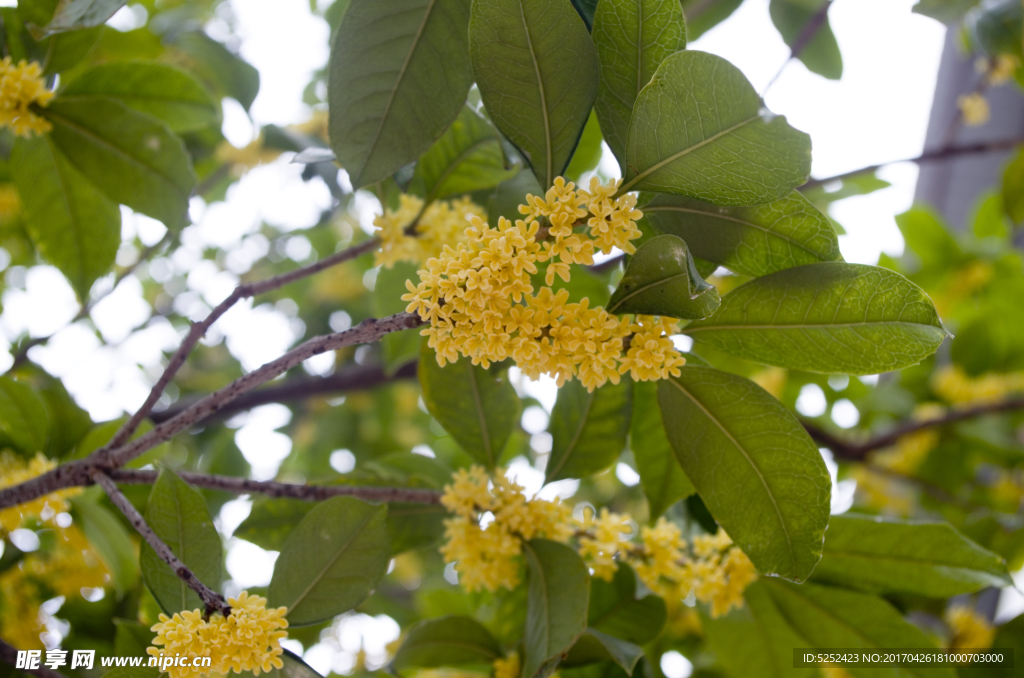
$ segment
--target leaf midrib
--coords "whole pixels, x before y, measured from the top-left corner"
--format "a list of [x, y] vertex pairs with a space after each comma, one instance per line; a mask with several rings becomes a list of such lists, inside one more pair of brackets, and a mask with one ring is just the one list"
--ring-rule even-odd
[[620, 187], [616, 195], [622, 195], [648, 176], [668, 164], [718, 140], [723, 137], [736, 131], [744, 126], [760, 119], [760, 115], [755, 115], [719, 132], [696, 144], [669, 156], [640, 173]]
[[[681, 277], [687, 276], [688, 272], [681, 272], [648, 284], [643, 285], [632, 292], [626, 295], [607, 311], [612, 314], [627, 301], [637, 295], [641, 293], [669, 283]], [[700, 296], [705, 290], [698, 292], [696, 296]], [[690, 296], [689, 300], [693, 300], [695, 296]]]
[[710, 411], [691, 393], [675, 379], [671, 378], [667, 381], [675, 386], [699, 408], [719, 429], [740, 452], [757, 475], [772, 503], [780, 522], [780, 526], [787, 539], [790, 555], [795, 565], [797, 557], [792, 544], [792, 539], [783, 516], [777, 502], [760, 469], [740, 443]]
[[459, 167], [463, 161], [479, 148], [493, 141], [499, 141], [496, 137], [489, 137], [476, 140], [457, 154], [437, 178], [432, 189], [428, 194], [425, 203], [428, 205], [432, 202], [438, 199], [440, 189], [444, 183], [454, 172]]
[[494, 454], [492, 447], [489, 430], [484, 410], [484, 405], [481, 398], [477, 376], [474, 366], [470, 364], [468, 367], [469, 376], [468, 380], [471, 386], [476, 413], [481, 430], [482, 440], [489, 467], [493, 467], [495, 463]]
[[575, 448], [578, 444], [584, 430], [597, 393], [596, 391], [587, 393], [587, 402], [583, 412], [578, 426], [571, 440], [567, 446], [565, 453], [551, 474], [546, 478], [549, 483], [560, 472], [568, 462]]
[[525, 8], [523, 0], [519, 0], [520, 12], [529, 53], [533, 64], [541, 102], [541, 109], [545, 138], [545, 182], [550, 186], [553, 180], [553, 154], [551, 129], [544, 84], [528, 23], [525, 14]]
[[975, 566], [963, 564], [954, 564], [922, 558], [916, 558], [892, 555], [876, 554], [837, 549], [826, 549], [822, 555], [823, 558], [831, 556], [841, 558], [871, 560], [880, 560], [891, 561], [899, 563], [903, 562], [912, 563], [922, 563], [937, 567], [987, 573], [992, 574], [987, 570], [979, 569]]

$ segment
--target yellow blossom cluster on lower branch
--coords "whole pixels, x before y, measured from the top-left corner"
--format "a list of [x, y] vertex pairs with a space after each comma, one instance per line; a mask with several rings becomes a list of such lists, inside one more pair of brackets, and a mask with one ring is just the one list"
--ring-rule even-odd
[[[442, 503], [454, 516], [446, 521], [446, 543], [440, 548], [446, 562], [454, 563], [462, 585], [468, 590], [515, 588], [520, 580], [522, 542], [539, 536], [565, 543], [577, 535], [577, 549], [597, 579], [612, 580], [620, 562], [627, 562], [650, 589], [668, 599], [682, 599], [692, 592], [698, 601], [709, 605], [711, 616], [717, 617], [742, 604], [744, 590], [757, 576], [752, 563], [721, 529], [716, 535], [696, 536], [690, 546], [683, 540], [679, 528], [663, 519], [640, 530], [639, 544], [627, 538], [634, 532], [632, 518], [602, 509], [598, 515], [585, 514], [581, 521], [573, 519], [569, 507], [559, 501], [525, 498], [522, 487], [506, 478], [500, 468], [490, 478], [481, 466], [457, 471], [443, 494]], [[485, 526], [481, 526], [481, 516], [489, 511], [495, 517]]]
[[33, 111], [32, 106], [46, 106], [55, 94], [47, 88], [42, 76], [42, 69], [39, 63], [34, 61], [30, 63], [22, 60], [16, 65], [9, 56], [0, 60], [0, 128], [7, 127], [17, 136], [31, 137], [33, 133], [49, 132], [52, 127], [50, 122]]
[[[528, 378], [536, 379], [544, 373], [555, 378], [559, 386], [575, 377], [590, 391], [609, 381], [618, 383], [622, 374], [629, 373], [636, 380], [655, 380], [677, 375], [685, 360], [675, 348], [669, 336], [678, 332], [675, 319], [649, 316], [618, 317], [599, 307], [591, 308], [588, 298], [570, 304], [568, 290], [553, 291], [555, 276], [569, 282], [571, 264], [592, 265], [595, 250], [608, 254], [615, 246], [630, 254], [636, 250], [630, 241], [641, 236], [635, 221], [643, 216], [630, 193], [613, 199], [619, 181], [604, 185], [594, 178], [587, 192], [559, 178], [543, 198], [530, 195], [519, 209], [526, 218], [513, 223], [501, 216], [495, 229], [476, 216], [472, 216], [463, 241], [452, 247], [445, 245], [441, 254], [426, 261], [417, 285], [407, 281], [408, 293], [401, 298], [430, 326], [422, 331], [442, 367], [464, 355], [483, 367], [511, 358]], [[531, 276], [538, 273], [537, 263], [547, 263], [545, 285], [535, 290]]]
[[[173, 678], [198, 678], [202, 676], [251, 672], [255, 675], [283, 667], [281, 640], [287, 636], [286, 608], [266, 609], [266, 598], [249, 595], [244, 591], [236, 598], [228, 598], [231, 613], [226, 617], [218, 613], [205, 620], [201, 610], [184, 611], [169, 617], [163, 614], [151, 630], [157, 634], [153, 641], [154, 647], [147, 648], [148, 654], [155, 657], [184, 657], [187, 661], [177, 660], [174, 665], [160, 666]], [[211, 661], [208, 667], [192, 666], [192, 658], [209, 657]]]

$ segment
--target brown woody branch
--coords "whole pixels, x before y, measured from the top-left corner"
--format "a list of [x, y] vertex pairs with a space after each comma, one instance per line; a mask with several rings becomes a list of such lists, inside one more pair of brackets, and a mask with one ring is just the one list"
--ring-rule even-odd
[[188, 567], [173, 552], [170, 548], [152, 529], [141, 514], [121, 491], [110, 477], [102, 472], [95, 471], [92, 478], [102, 487], [112, 502], [125, 516], [136, 530], [154, 550], [157, 554], [187, 586], [197, 593], [204, 604], [207, 615], [218, 612], [227, 617], [231, 610], [223, 596], [202, 583]]
[[[257, 493], [276, 498], [290, 498], [308, 501], [319, 501], [338, 496], [351, 496], [369, 501], [426, 504], [439, 504], [441, 495], [438, 491], [426, 489], [365, 486], [292, 484], [272, 481], [259, 481], [243, 478], [179, 471], [177, 475], [193, 486], [239, 494]], [[111, 479], [122, 484], [153, 484], [157, 477], [158, 471], [126, 469], [115, 469], [108, 474]]]
[[[0, 658], [14, 668], [17, 664], [17, 655], [19, 650], [4, 641], [0, 638]], [[67, 678], [65, 675], [58, 671], [49, 668], [41, 664], [37, 669], [18, 669], [27, 673], [44, 678]]]

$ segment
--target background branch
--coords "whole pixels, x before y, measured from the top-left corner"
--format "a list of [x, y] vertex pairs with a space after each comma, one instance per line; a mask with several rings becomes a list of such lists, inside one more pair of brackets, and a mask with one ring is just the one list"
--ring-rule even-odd
[[[16, 667], [18, 649], [0, 639], [0, 659], [7, 663], [12, 667]], [[38, 676], [41, 678], [68, 678], [63, 674], [42, 665], [36, 669], [17, 669], [26, 673]]]
[[168, 564], [177, 576], [194, 591], [198, 594], [204, 605], [207, 616], [217, 611], [227, 617], [231, 610], [224, 598], [201, 582], [195, 575], [173, 552], [150, 527], [141, 514], [121, 491], [110, 477], [101, 472], [95, 472], [92, 477], [104, 490], [112, 502], [125, 516], [136, 530], [154, 550], [161, 559]]

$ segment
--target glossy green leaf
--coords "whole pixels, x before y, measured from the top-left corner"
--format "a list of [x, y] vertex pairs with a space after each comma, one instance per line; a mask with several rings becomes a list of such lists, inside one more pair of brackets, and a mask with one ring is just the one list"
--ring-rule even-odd
[[303, 661], [301, 657], [285, 649], [281, 657], [284, 666], [280, 669], [272, 667], [270, 671], [266, 672], [261, 672], [261, 675], [266, 675], [270, 678], [318, 678], [319, 673]]
[[58, 268], [68, 279], [80, 299], [87, 299], [92, 284], [112, 268], [121, 240], [121, 216], [118, 206], [97, 190], [68, 160], [47, 137], [39, 136], [32, 139], [18, 139], [14, 145], [11, 156], [13, 176], [25, 209], [27, 231], [37, 250], [45, 260]]
[[588, 627], [635, 644], [644, 645], [652, 641], [661, 633], [667, 618], [667, 611], [665, 600], [650, 593], [638, 599], [636, 577], [630, 566], [620, 562], [611, 582], [592, 578], [588, 615]]
[[696, 40], [702, 35], [719, 24], [730, 16], [742, 5], [743, 0], [715, 0], [709, 3], [705, 0], [681, 0], [687, 23], [687, 30], [688, 38], [691, 42]]
[[521, 404], [515, 390], [504, 373], [496, 374], [479, 366], [474, 366], [469, 359], [463, 358], [442, 368], [438, 366], [434, 352], [423, 339], [419, 363], [419, 378], [424, 402], [429, 412], [466, 452], [490, 469], [496, 465], [519, 415]]
[[523, 554], [529, 571], [527, 617], [523, 641], [525, 649], [522, 678], [533, 678], [546, 663], [562, 654], [572, 646], [587, 627], [587, 618], [590, 578], [587, 568], [578, 554], [569, 546], [543, 539], [535, 539], [523, 544]]
[[62, 96], [93, 96], [110, 97], [137, 111], [150, 115], [164, 122], [173, 132], [180, 133], [200, 130], [216, 123], [219, 116], [216, 105], [202, 85], [186, 72], [172, 66], [153, 62], [126, 61], [105, 63], [95, 66], [74, 79], [62, 92]]
[[169, 228], [178, 230], [188, 222], [188, 202], [196, 180], [184, 143], [164, 124], [151, 116], [140, 113], [113, 99], [89, 96], [59, 96], [42, 112], [54, 127], [49, 136], [75, 167], [111, 199], [163, 222]]
[[623, 669], [627, 675], [631, 675], [639, 661], [643, 656], [643, 648], [631, 642], [601, 632], [589, 627], [580, 637], [569, 651], [565, 659], [560, 663], [561, 667], [569, 668], [603, 662], [613, 662]]
[[642, 244], [630, 259], [623, 276], [607, 307], [609, 312], [622, 314], [627, 313], [653, 315], [687, 319], [703, 318], [712, 314], [721, 302], [717, 289], [705, 281], [700, 275], [685, 242], [675, 235], [659, 235]]
[[60, 0], [49, 23], [44, 27], [43, 32], [47, 35], [103, 25], [125, 4], [127, 0]]
[[488, 113], [498, 128], [521, 150], [533, 169], [542, 187], [546, 189], [566, 168], [593, 106], [598, 84], [598, 64], [596, 50], [584, 23], [568, 0], [473, 0], [470, 28], [470, 52], [474, 75]]
[[469, 107], [463, 107], [455, 121], [442, 136], [418, 161], [409, 191], [424, 197], [427, 202], [470, 193], [495, 186], [515, 175], [519, 168], [507, 169], [505, 156], [497, 130]]
[[44, 401], [49, 418], [48, 436], [44, 454], [51, 458], [60, 458], [70, 453], [74, 447], [88, 432], [92, 427], [93, 423], [88, 413], [77, 405], [60, 380], [46, 375], [38, 385], [38, 394]]
[[259, 92], [260, 78], [258, 70], [222, 44], [208, 36], [200, 30], [182, 32], [172, 36], [165, 36], [164, 40], [184, 52], [188, 59], [189, 69], [197, 74], [209, 88], [220, 96], [229, 96], [237, 100], [248, 111]]
[[352, 609], [367, 597], [387, 570], [390, 556], [390, 542], [386, 528], [387, 508], [349, 497], [339, 496], [317, 504], [293, 531], [281, 550], [268, 591], [268, 607], [287, 606], [289, 624], [300, 626], [320, 622]]
[[72, 514], [77, 524], [111, 575], [111, 583], [119, 597], [134, 589], [139, 577], [139, 566], [136, 561], [136, 550], [128, 531], [117, 517], [97, 502], [94, 497], [87, 494], [70, 498]]
[[434, 619], [425, 619], [413, 625], [406, 633], [402, 644], [395, 655], [391, 665], [394, 669], [447, 667], [478, 664], [486, 665], [503, 656], [501, 646], [486, 628], [472, 618], [460, 616], [448, 616]]
[[1024, 22], [1024, 4], [1011, 0], [985, 0], [964, 14], [964, 28], [970, 39], [972, 48], [978, 49], [991, 58], [1001, 54], [1011, 54], [1020, 58], [1022, 54], [1022, 30]]
[[618, 384], [608, 383], [589, 393], [579, 380], [567, 381], [558, 391], [558, 397], [552, 410], [548, 429], [552, 437], [552, 447], [546, 470], [546, 482], [568, 478], [582, 478], [606, 469], [614, 463], [625, 447], [632, 409], [632, 392], [630, 380], [624, 379]]
[[[205, 499], [200, 492], [183, 481], [172, 471], [165, 468], [160, 473], [150, 492], [144, 516], [152, 529], [183, 563], [188, 566], [199, 580], [212, 589], [218, 590], [221, 582], [223, 556], [221, 538], [213, 524]], [[198, 595], [183, 582], [147, 543], [143, 542], [139, 561], [143, 579], [163, 610], [169, 614], [203, 607]]]
[[254, 501], [249, 514], [235, 530], [232, 536], [246, 540], [268, 551], [280, 551], [293, 530], [316, 505], [316, 503], [297, 499], [261, 497]]
[[570, 181], [579, 182], [583, 174], [597, 170], [603, 151], [602, 143], [603, 139], [602, 131], [596, 113], [592, 111], [583, 130], [571, 160], [564, 173], [566, 180]]
[[1007, 215], [1016, 225], [1024, 221], [1024, 151], [1020, 151], [1013, 160], [1009, 163], [1004, 171], [1002, 179], [1002, 192], [1004, 208]]
[[[407, 262], [398, 262], [389, 268], [381, 268], [374, 285], [373, 298], [375, 316], [381, 318], [405, 311], [409, 302], [402, 301], [401, 297], [408, 292], [405, 285], [407, 280], [418, 281], [419, 277], [416, 272], [421, 266]], [[382, 355], [385, 368], [390, 372], [416, 359], [420, 353], [421, 338], [417, 332], [406, 331], [390, 333], [384, 336], [381, 341]]]
[[827, 531], [822, 558], [812, 576], [815, 581], [878, 594], [905, 594], [943, 598], [977, 591], [988, 586], [1012, 586], [1004, 559], [978, 546], [947, 523], [929, 523], [888, 521], [877, 517], [847, 514], [832, 517]]
[[601, 2], [595, 13], [593, 36], [600, 62], [600, 81], [595, 107], [605, 139], [621, 165], [625, 167], [627, 139], [634, 104], [642, 88], [649, 83], [658, 67], [666, 57], [686, 47], [686, 27], [681, 6], [678, 0], [626, 0], [615, 2]]
[[0, 438], [4, 439], [0, 447], [11, 446], [28, 456], [33, 456], [42, 451], [46, 443], [49, 420], [44, 402], [29, 385], [15, 380], [8, 376], [0, 376]]
[[841, 259], [837, 235], [829, 219], [795, 190], [779, 200], [762, 205], [727, 207], [719, 206], [683, 196], [658, 195], [641, 207], [644, 217], [657, 232], [675, 235], [684, 239], [693, 255], [725, 267], [739, 274], [756, 277], [800, 265]]
[[720, 350], [749, 360], [794, 369], [827, 373], [871, 374], [904, 368], [917, 363], [935, 351], [946, 335], [931, 301], [923, 290], [896, 272], [867, 265], [840, 263], [819, 263], [788, 269], [754, 280], [727, 294], [715, 315], [692, 323], [683, 332]]
[[[781, 614], [795, 631], [808, 640], [811, 647], [822, 648], [842, 648], [852, 650], [875, 650], [879, 648], [935, 648], [935, 642], [924, 632], [904, 619], [898, 611], [883, 599], [869, 594], [807, 583], [798, 586], [778, 579], [763, 578], [759, 582], [768, 592]], [[877, 667], [846, 669], [857, 678], [912, 676], [938, 678], [953, 678], [956, 672], [950, 667], [923, 667], [911, 665], [901, 669]]]
[[[838, 44], [827, 17], [810, 39], [802, 48], [798, 57], [810, 71], [832, 80], [841, 78], [843, 71], [843, 63]], [[791, 47], [799, 40], [806, 27], [811, 23], [818, 11], [818, 6], [805, 5], [791, 0], [771, 0], [769, 7], [771, 20], [787, 45]]]
[[624, 190], [642, 190], [685, 195], [717, 204], [730, 205], [758, 204], [777, 200], [807, 181], [810, 168], [810, 137], [789, 126], [784, 118], [765, 111], [755, 90], [738, 69], [720, 57], [698, 51], [680, 51], [666, 58], [636, 100], [628, 135]]
[[777, 400], [750, 380], [711, 368], [686, 366], [679, 377], [658, 381], [659, 402], [667, 436], [684, 471], [717, 521], [763, 573], [800, 581], [808, 577], [820, 558], [824, 532], [829, 520], [831, 481], [820, 452], [794, 415]]
[[434, 545], [440, 541], [444, 533], [444, 520], [450, 516], [443, 506], [393, 502], [388, 504], [388, 531], [391, 541], [391, 553], [395, 555], [413, 549]]
[[350, 0], [335, 38], [329, 63], [330, 144], [357, 189], [387, 178], [401, 167], [415, 160], [448, 129], [462, 108], [472, 80], [466, 43], [470, 0], [398, 0], [390, 3], [376, 0]]
[[633, 399], [634, 403], [630, 444], [643, 490], [648, 501], [650, 521], [654, 521], [672, 505], [697, 491], [677, 461], [667, 437], [658, 405], [657, 384], [653, 382], [635, 382], [633, 386]]

